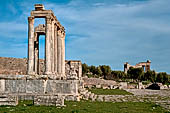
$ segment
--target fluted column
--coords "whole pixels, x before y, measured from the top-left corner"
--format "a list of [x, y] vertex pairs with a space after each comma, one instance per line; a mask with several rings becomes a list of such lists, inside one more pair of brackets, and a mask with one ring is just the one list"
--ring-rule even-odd
[[57, 57], [58, 59], [57, 53], [58, 55], [57, 50], [58, 52], [57, 48], [58, 44], [57, 41], [58, 43], [57, 30], [57, 25], [55, 25], [54, 30], [54, 71], [56, 75], [58, 72], [58, 68], [57, 70], [58, 64], [58, 60]]
[[46, 34], [45, 41], [46, 39], [45, 44], [45, 74], [48, 74], [46, 75], [51, 74], [51, 45], [50, 47], [51, 41], [51, 18], [52, 17], [48, 16], [46, 18]]
[[28, 70], [27, 74], [34, 74], [34, 17], [28, 17]]
[[62, 31], [61, 44], [61, 70], [62, 76], [65, 76], [65, 35], [64, 31]]
[[58, 71], [58, 73], [61, 77], [61, 53], [62, 55], [61, 50], [62, 46], [61, 48], [62, 44], [61, 46], [62, 41], [60, 40], [62, 40], [61, 37], [61, 30], [58, 30], [57, 34], [58, 38], [57, 36], [58, 40], [57, 44], [58, 42], [58, 46], [57, 49], [58, 47], [57, 51], [58, 63], [57, 67]]
[[51, 29], [51, 71], [54, 75], [54, 20], [52, 20]]
[[36, 33], [34, 33], [35, 42], [34, 45], [34, 56], [35, 54], [34, 58], [35, 72], [35, 74], [39, 74], [39, 35]]

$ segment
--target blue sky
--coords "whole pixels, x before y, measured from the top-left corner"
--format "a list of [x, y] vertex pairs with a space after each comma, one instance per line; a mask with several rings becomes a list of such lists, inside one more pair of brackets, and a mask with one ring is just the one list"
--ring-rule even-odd
[[[133, 65], [137, 63], [142, 61], [151, 60], [151, 68], [158, 72], [165, 71], [170, 73], [170, 10], [169, 3], [170, 5], [170, 0], [26, 0], [0, 0], [0, 56], [7, 57], [13, 57], [22, 58], [27, 57], [27, 43], [28, 37], [27, 18], [30, 14], [30, 11], [34, 9], [34, 3], [43, 3], [46, 9], [52, 9], [60, 22], [64, 26], [66, 30], [66, 59], [71, 60], [80, 60], [90, 65], [101, 65], [105, 64], [111, 66], [113, 70], [123, 70], [123, 66], [124, 62], [128, 62]], [[40, 56], [43, 57], [44, 49], [44, 37], [42, 36], [40, 40]], [[42, 18], [39, 22], [37, 18], [35, 21], [35, 25], [45, 22]]]

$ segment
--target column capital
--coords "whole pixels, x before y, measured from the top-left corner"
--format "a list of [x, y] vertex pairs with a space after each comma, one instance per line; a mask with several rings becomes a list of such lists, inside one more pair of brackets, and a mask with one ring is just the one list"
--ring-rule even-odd
[[52, 22], [52, 17], [50, 16], [46, 16], [46, 22], [47, 24], [51, 24]]
[[65, 31], [61, 30], [63, 29], [58, 29], [60, 30], [57, 30], [58, 35], [62, 37], [60, 38], [65, 38]]
[[34, 18], [35, 17], [31, 16], [29, 17], [28, 18], [28, 22], [30, 23], [34, 23]]
[[66, 39], [65, 38], [65, 32], [62, 32], [63, 36], [62, 34], [62, 38]]
[[61, 29], [58, 29], [57, 32], [57, 34], [61, 36], [62, 34], [62, 33]]

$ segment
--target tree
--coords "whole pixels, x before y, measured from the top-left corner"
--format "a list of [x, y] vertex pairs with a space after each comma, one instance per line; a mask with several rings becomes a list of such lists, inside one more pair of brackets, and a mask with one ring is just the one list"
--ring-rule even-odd
[[112, 76], [115, 76], [113, 77], [117, 79], [121, 79], [125, 78], [125, 73], [122, 71], [113, 71], [111, 72]]
[[163, 81], [163, 76], [167, 74], [165, 72], [161, 72], [157, 74], [157, 76], [156, 81], [162, 83], [163, 83], [164, 79]]
[[149, 71], [145, 72], [143, 78], [142, 76], [141, 81], [145, 81], [148, 80], [154, 83], [155, 82], [156, 82], [157, 75], [155, 71], [153, 70], [154, 71]]
[[142, 77], [144, 73], [142, 68], [135, 68], [131, 67], [128, 71], [127, 74], [128, 72], [128, 77], [131, 79], [135, 79], [140, 80]]
[[107, 75], [111, 74], [111, 70], [110, 66], [104, 65], [100, 66], [99, 66], [101, 70], [104, 77], [105, 79]]
[[87, 64], [83, 63], [85, 64], [82, 64], [82, 71], [83, 75], [87, 74], [89, 72], [89, 68]]
[[96, 67], [92, 65], [92, 66], [89, 67], [90, 73], [91, 71], [93, 75], [95, 75]]
[[100, 68], [100, 67], [97, 67], [95, 71], [95, 74], [99, 76], [103, 75], [102, 74], [102, 72]]
[[170, 75], [167, 74], [163, 76], [163, 84], [167, 84], [170, 83], [169, 78]]

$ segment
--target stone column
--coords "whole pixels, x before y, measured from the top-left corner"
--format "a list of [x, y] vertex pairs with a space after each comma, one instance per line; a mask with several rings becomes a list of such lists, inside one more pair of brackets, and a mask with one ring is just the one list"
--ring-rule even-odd
[[62, 76], [65, 76], [65, 35], [64, 31], [62, 31], [61, 44], [61, 70]]
[[57, 49], [58, 47], [57, 51], [58, 65], [57, 64], [58, 73], [61, 77], [61, 53], [62, 55], [61, 50], [61, 43], [62, 43], [61, 39], [62, 41], [61, 36], [61, 30], [58, 30], [57, 33], [58, 43], [57, 41], [58, 45]]
[[57, 30], [57, 25], [55, 25], [54, 30], [54, 70], [56, 75], [58, 72], [58, 68], [57, 70], [58, 64], [58, 60], [57, 57], [58, 59], [57, 54], [58, 54], [57, 51], [58, 44], [57, 41], [58, 43]]
[[28, 17], [28, 65], [27, 69], [28, 67], [28, 71], [27, 74], [31, 75], [29, 74], [34, 74], [34, 17]]
[[51, 70], [54, 75], [54, 20], [52, 20], [51, 29]]
[[81, 79], [82, 75], [82, 66], [81, 62], [78, 63], [79, 67], [78, 78]]
[[35, 65], [34, 63], [35, 67], [35, 74], [39, 74], [39, 36], [36, 32], [34, 35], [35, 39], [34, 48], [34, 52], [35, 54], [34, 59]]
[[45, 74], [47, 75], [51, 74], [51, 45], [50, 47], [51, 41], [51, 18], [52, 17], [48, 16], [46, 18], [46, 29], [45, 44]]

